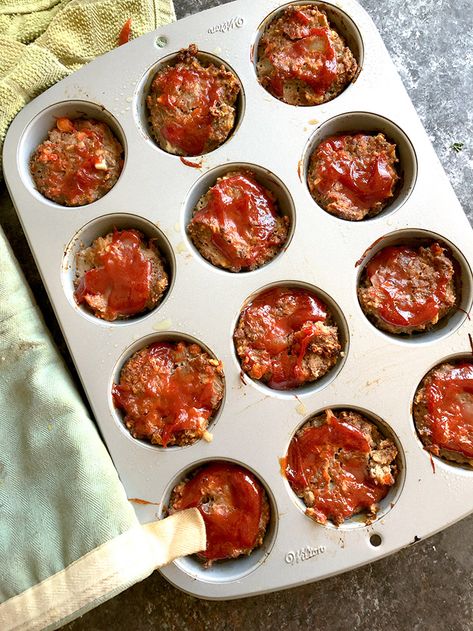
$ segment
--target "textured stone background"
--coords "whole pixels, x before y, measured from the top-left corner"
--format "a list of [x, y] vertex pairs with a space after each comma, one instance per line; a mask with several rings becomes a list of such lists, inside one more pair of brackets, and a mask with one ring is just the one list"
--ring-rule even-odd
[[[310, 629], [314, 631], [363, 630], [370, 631], [472, 631], [473, 624], [473, 515], [445, 531], [388, 558], [344, 575], [284, 592], [230, 602], [205, 602], [185, 595], [168, 584], [158, 573], [81, 618], [63, 627], [68, 631], [107, 631], [113, 629], [176, 631], [223, 631], [241, 628], [249, 631]], [[472, 179], [473, 166], [473, 0], [361, 0], [378, 27], [465, 211], [473, 223]], [[6, 192], [2, 189], [0, 196], [0, 218], [30, 281], [50, 327], [66, 358], [67, 354], [40, 281]], [[222, 3], [215, 0], [175, 0], [178, 18]], [[464, 149], [456, 154], [450, 147], [455, 142], [464, 142]]]

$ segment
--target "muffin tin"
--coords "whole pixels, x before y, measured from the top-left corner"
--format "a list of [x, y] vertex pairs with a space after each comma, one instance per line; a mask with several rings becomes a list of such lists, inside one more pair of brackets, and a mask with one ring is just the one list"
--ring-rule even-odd
[[[414, 393], [423, 376], [435, 365], [450, 358], [472, 356], [469, 339], [473, 326], [467, 315], [472, 303], [473, 240], [469, 225], [371, 19], [355, 1], [319, 2], [354, 51], [361, 68], [356, 81], [330, 103], [311, 107], [294, 107], [276, 100], [258, 84], [255, 71], [255, 53], [261, 29], [280, 7], [278, 0], [239, 0], [188, 18], [140, 38], [96, 60], [35, 99], [14, 119], [6, 139], [3, 159], [7, 184], [100, 428], [129, 497], [153, 502], [133, 504], [142, 523], [162, 517], [173, 486], [200, 463], [220, 459], [237, 462], [253, 471], [266, 487], [273, 514], [263, 546], [249, 556], [205, 568], [193, 557], [182, 558], [162, 570], [165, 577], [184, 591], [208, 599], [229, 599], [277, 590], [333, 575], [386, 556], [455, 522], [473, 510], [473, 471], [433, 458], [423, 449], [414, 427], [411, 410]], [[318, 525], [304, 515], [304, 508], [281, 473], [280, 461], [297, 429], [325, 407], [358, 409], [398, 443], [401, 469], [396, 485], [382, 502], [377, 520], [368, 527], [356, 517], [339, 527]], [[224, 362], [225, 397], [210, 427], [214, 440], [185, 447], [159, 448], [131, 438], [112, 402], [111, 387], [126, 359], [135, 351], [158, 339], [193, 339]], [[335, 309], [344, 336], [344, 359], [324, 380], [298, 391], [278, 392], [242, 376], [231, 337], [241, 308], [249, 297], [275, 283], [311, 287]], [[237, 127], [220, 148], [200, 158], [190, 158], [196, 169], [158, 148], [149, 134], [144, 106], [145, 91], [158, 66], [194, 41], [206, 55], [223, 61], [235, 72], [242, 84]], [[445, 323], [423, 336], [397, 337], [378, 331], [363, 314], [357, 299], [357, 283], [364, 261], [386, 243], [435, 237], [449, 243], [462, 273], [462, 307]], [[185, 228], [196, 200], [223, 171], [251, 164], [283, 201], [282, 208], [292, 219], [290, 239], [283, 252], [259, 270], [235, 275], [209, 265], [189, 242]], [[151, 312], [131, 320], [111, 323], [99, 320], [73, 302], [73, 284], [76, 250], [114, 227], [137, 228], [156, 238], [170, 270], [170, 287], [163, 301]], [[343, 221], [326, 213], [311, 199], [305, 179], [309, 153], [319, 139], [331, 133], [349, 130], [380, 130], [398, 143], [404, 183], [394, 203], [375, 218], [358, 223]], [[59, 117], [82, 115], [107, 121], [125, 148], [125, 164], [118, 182], [106, 196], [91, 205], [67, 209], [45, 199], [34, 188], [29, 172], [30, 155]]]

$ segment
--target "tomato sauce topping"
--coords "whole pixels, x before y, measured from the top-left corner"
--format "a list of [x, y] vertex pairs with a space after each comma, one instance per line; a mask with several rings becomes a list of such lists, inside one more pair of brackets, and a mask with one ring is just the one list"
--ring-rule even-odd
[[168, 67], [156, 77], [153, 83], [153, 88], [158, 92], [157, 103], [169, 112], [170, 116], [161, 129], [162, 135], [169, 143], [178, 148], [187, 155], [193, 156], [202, 154], [211, 134], [214, 117], [212, 111], [223, 99], [225, 88], [217, 79], [206, 72], [205, 68]]
[[284, 32], [287, 37], [287, 42], [282, 46], [278, 43], [269, 42], [265, 43], [265, 53], [274, 68], [269, 85], [271, 91], [278, 97], [283, 97], [285, 81], [292, 79], [300, 80], [313, 89], [316, 94], [323, 94], [334, 82], [337, 76], [337, 58], [329, 28], [319, 27], [310, 27], [311, 20], [301, 11], [295, 10], [285, 19]]
[[[242, 312], [241, 319], [252, 332], [251, 341], [251, 348], [266, 352], [267, 364], [264, 368], [269, 368], [272, 374], [266, 385], [276, 389], [288, 389], [300, 386], [308, 379], [309, 375], [302, 365], [304, 356], [310, 343], [317, 337], [318, 330], [315, 324], [326, 320], [328, 315], [326, 307], [318, 298], [306, 290], [280, 287], [274, 287], [257, 296]], [[248, 350], [243, 360], [244, 367], [253, 373], [252, 366], [251, 350]]]
[[367, 455], [370, 451], [370, 445], [362, 431], [349, 423], [341, 421], [332, 413], [327, 413], [326, 422], [318, 427], [306, 427], [294, 437], [289, 446], [285, 471], [287, 479], [296, 494], [303, 495], [308, 488], [314, 495], [314, 504], [310, 508], [314, 510], [318, 522], [325, 523], [332, 518], [337, 525], [361, 510], [369, 509], [386, 495], [389, 489], [390, 484], [376, 484], [369, 474], [367, 466]]
[[182, 496], [173, 505], [173, 509], [180, 510], [197, 507], [205, 522], [207, 538], [207, 549], [198, 555], [208, 560], [216, 560], [234, 557], [236, 551], [246, 551], [255, 547], [261, 534], [264, 491], [262, 486], [252, 474], [240, 466], [228, 463], [218, 462], [204, 467], [186, 483], [182, 491]]
[[468, 458], [473, 458], [473, 364], [468, 362], [462, 362], [457, 364], [448, 372], [441, 371], [433, 373], [427, 381], [425, 389], [427, 409], [427, 420], [431, 433], [432, 443], [437, 447], [461, 453]]
[[[257, 182], [251, 173], [238, 173], [219, 180], [209, 191], [205, 207], [195, 213], [191, 223], [203, 224], [209, 227], [212, 233], [211, 241], [215, 247], [234, 268], [249, 268], [263, 257], [269, 248], [280, 244], [280, 237], [276, 234], [277, 226], [277, 208], [272, 196], [264, 187]], [[251, 246], [251, 252], [247, 257], [240, 254], [248, 249], [242, 246]]]
[[71, 133], [71, 143], [65, 152], [63, 144], [56, 144], [52, 141], [44, 144], [38, 149], [38, 163], [48, 163], [48, 188], [51, 198], [62, 197], [68, 205], [74, 205], [78, 199], [88, 198], [95, 199], [94, 193], [102, 186], [108, 177], [108, 173], [106, 169], [101, 168], [102, 157], [104, 146], [104, 137], [100, 128], [90, 129], [83, 127], [77, 129], [74, 121], [64, 117], [59, 117], [56, 123], [58, 129], [63, 133]]
[[[138, 438], [152, 438], [154, 434], [160, 436], [162, 445], [166, 447], [170, 440], [186, 430], [200, 432], [216, 407], [215, 380], [220, 377], [215, 367], [210, 362], [194, 361], [185, 355], [186, 345], [182, 342], [157, 342], [147, 347], [145, 355], [141, 355], [135, 368], [138, 373], [134, 380], [139, 381], [139, 388], [120, 379], [120, 385], [113, 384], [113, 397], [115, 405], [125, 411], [126, 415], [125, 423], [132, 426], [132, 434]], [[188, 347], [189, 352], [195, 356], [202, 352], [199, 346], [191, 343]]]
[[396, 174], [389, 167], [390, 160], [385, 152], [367, 152], [363, 158], [355, 156], [347, 149], [347, 145], [362, 141], [367, 136], [363, 134], [331, 136], [323, 141], [316, 150], [314, 158], [317, 162], [317, 189], [321, 195], [329, 196], [335, 185], [337, 190], [342, 192], [357, 207], [363, 210], [367, 210], [377, 203], [382, 202], [392, 196], [394, 187], [397, 180]]
[[[417, 269], [412, 265], [420, 255], [416, 250], [407, 246], [389, 246], [380, 251], [368, 264], [366, 268], [366, 273], [376, 293], [382, 300], [381, 305], [377, 311], [381, 318], [392, 325], [401, 326], [418, 326], [434, 321], [438, 314], [440, 309], [446, 298], [448, 285], [451, 279], [451, 275], [432, 268], [433, 277], [427, 276], [419, 278]], [[443, 249], [436, 243], [429, 247], [435, 255], [443, 254]]]
[[105, 299], [106, 303], [105, 315], [111, 319], [121, 316], [129, 316], [139, 313], [145, 309], [151, 294], [152, 265], [150, 260], [146, 258], [143, 252], [143, 242], [140, 234], [133, 230], [115, 230], [110, 244], [97, 254], [98, 266], [87, 271], [82, 277], [75, 292], [75, 297], [79, 305], [86, 301], [88, 297], [99, 295]]

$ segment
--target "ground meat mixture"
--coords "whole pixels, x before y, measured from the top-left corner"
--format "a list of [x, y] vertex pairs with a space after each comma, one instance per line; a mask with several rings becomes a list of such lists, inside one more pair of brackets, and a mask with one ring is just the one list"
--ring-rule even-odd
[[49, 132], [48, 139], [38, 146], [31, 158], [30, 167], [32, 176], [39, 192], [56, 203], [67, 206], [80, 206], [94, 202], [104, 196], [115, 184], [121, 172], [123, 164], [123, 148], [115, 137], [107, 124], [98, 120], [78, 118], [73, 120], [63, 117], [57, 119], [55, 128]]
[[219, 407], [224, 393], [223, 369], [221, 362], [212, 358], [195, 343], [179, 342], [157, 342], [135, 353], [125, 364], [121, 371], [119, 384], [113, 384], [113, 399], [116, 406], [124, 412], [124, 422], [133, 437], [149, 441], [154, 444], [162, 446], [191, 444], [201, 438], [210, 438], [207, 429], [208, 423]]
[[428, 330], [451, 312], [457, 301], [456, 288], [455, 268], [444, 247], [435, 242], [429, 246], [416, 248], [404, 245], [386, 247], [373, 257], [364, 270], [358, 292], [359, 301], [364, 312], [378, 328], [396, 334], [406, 334]]
[[427, 450], [436, 455], [448, 460], [473, 467], [473, 360], [463, 360], [453, 363], [444, 363], [431, 370], [423, 379], [417, 391], [414, 399], [413, 414], [418, 433]]
[[271, 388], [281, 390], [297, 388], [311, 382], [318, 380], [334, 366], [341, 354], [338, 330], [332, 316], [324, 303], [312, 293], [303, 289], [283, 287], [278, 286], [265, 291], [252, 300], [242, 311], [234, 335], [236, 350], [241, 362], [242, 370], [254, 379], [262, 381]]
[[265, 29], [258, 47], [257, 73], [261, 85], [278, 99], [293, 105], [316, 105], [329, 101], [341, 93], [354, 77], [357, 71], [357, 63], [351, 51], [346, 45], [343, 39], [330, 25], [325, 12], [312, 4], [302, 6], [290, 6], [277, 15]]
[[320, 143], [310, 158], [308, 173], [308, 185], [311, 193], [316, 202], [329, 213], [346, 220], [357, 221], [377, 215], [392, 199], [400, 179], [397, 170], [396, 145], [388, 142], [383, 134], [374, 135], [359, 133], [330, 136]]
[[158, 304], [168, 286], [168, 276], [165, 270], [164, 262], [153, 239], [146, 240], [142, 234], [135, 230], [117, 230], [102, 237], [97, 238], [91, 246], [80, 251], [77, 256], [75, 290], [74, 295], [78, 304], [85, 304], [96, 317], [109, 321], [130, 317], [152, 309]]
[[177, 62], [158, 71], [153, 80], [149, 94], [146, 100], [152, 132], [159, 146], [168, 153], [184, 156], [194, 156], [207, 153], [215, 149], [225, 141], [234, 127], [236, 112], [236, 101], [240, 91], [240, 85], [233, 73], [220, 66], [199, 61], [197, 47], [192, 45], [178, 54]]
[[194, 244], [205, 259], [209, 260], [213, 265], [236, 272], [253, 270], [263, 265], [275, 256], [287, 240], [289, 219], [280, 214], [275, 196], [258, 182], [252, 171], [236, 171], [219, 178], [198, 203], [188, 227], [188, 232]]
[[378, 503], [395, 483], [398, 470], [396, 460], [398, 452], [393, 442], [382, 436], [374, 424], [355, 411], [332, 411], [328, 409], [308, 422], [299, 430], [291, 441], [287, 455], [283, 462], [285, 475], [294, 492], [302, 498], [307, 508], [305, 513], [321, 525], [330, 520], [337, 526], [357, 513], [364, 513], [367, 525], [374, 520], [379, 508]]
[[205, 551], [198, 554], [208, 568], [216, 560], [230, 559], [249, 554], [262, 544], [270, 517], [270, 508], [266, 493], [262, 485], [252, 473], [240, 466], [226, 462], [214, 462], [201, 467], [189, 478], [179, 484], [173, 489], [170, 500], [169, 514], [192, 507], [197, 507], [206, 523], [207, 547]]

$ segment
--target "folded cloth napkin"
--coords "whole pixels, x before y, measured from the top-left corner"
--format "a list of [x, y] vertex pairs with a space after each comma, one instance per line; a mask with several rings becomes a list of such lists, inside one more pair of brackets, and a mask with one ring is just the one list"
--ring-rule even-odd
[[[178, 557], [204, 549], [206, 544], [205, 526], [196, 508], [144, 526], [139, 524], [107, 452], [51, 340], [17, 263], [0, 227], [0, 631], [55, 629], [148, 575], [157, 567]], [[0, 0], [0, 143], [10, 121], [27, 101], [92, 58], [116, 46], [123, 25], [131, 18], [131, 32], [135, 37], [175, 17], [170, 0]]]
[[131, 37], [137, 37], [175, 19], [172, 0], [0, 0], [0, 174], [2, 146], [8, 126], [14, 117], [27, 102], [81, 66], [118, 45], [121, 31], [126, 22], [131, 18]]

